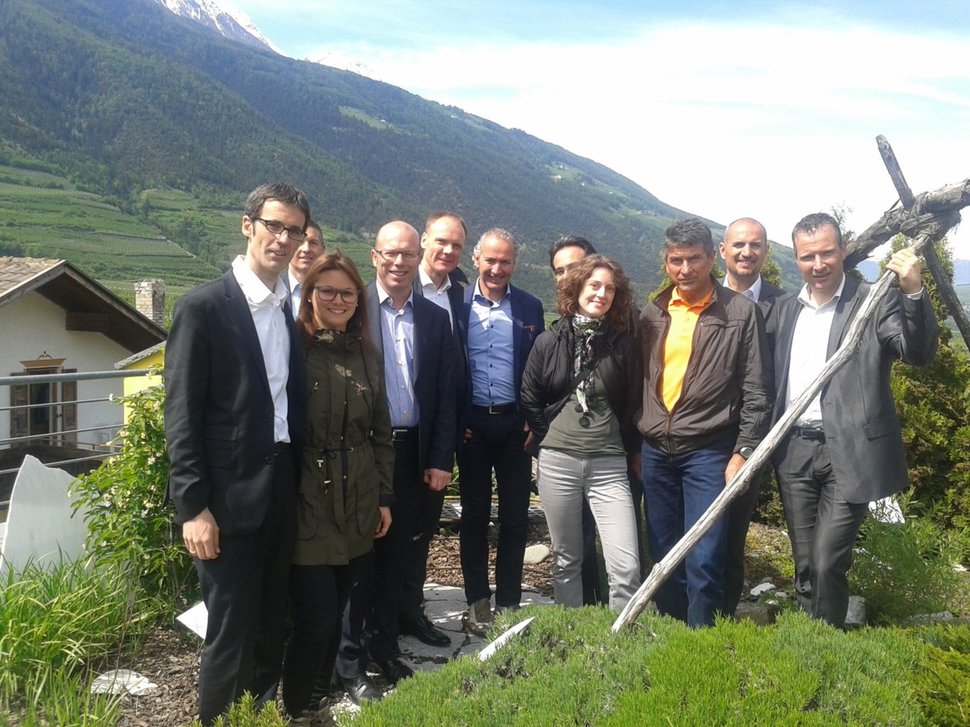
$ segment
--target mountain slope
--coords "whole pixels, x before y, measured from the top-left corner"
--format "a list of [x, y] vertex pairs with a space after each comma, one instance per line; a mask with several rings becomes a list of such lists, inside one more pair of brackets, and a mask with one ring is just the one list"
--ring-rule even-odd
[[[316, 214], [326, 223], [342, 230], [373, 233], [382, 222], [399, 216], [418, 224], [433, 209], [454, 208], [466, 217], [474, 237], [495, 224], [511, 229], [523, 243], [519, 283], [550, 288], [544, 251], [551, 240], [563, 233], [582, 234], [622, 262], [644, 291], [659, 282], [659, 244], [662, 230], [672, 218], [686, 215], [606, 167], [523, 133], [354, 74], [284, 57], [267, 50], [240, 45], [176, 17], [152, 0], [6, 0], [0, 8], [0, 27], [19, 30], [0, 34], [0, 136], [48, 161], [84, 185], [130, 203], [145, 188], [164, 186], [203, 195], [240, 195], [266, 179], [289, 179], [307, 189]], [[782, 253], [777, 258], [790, 274]]]

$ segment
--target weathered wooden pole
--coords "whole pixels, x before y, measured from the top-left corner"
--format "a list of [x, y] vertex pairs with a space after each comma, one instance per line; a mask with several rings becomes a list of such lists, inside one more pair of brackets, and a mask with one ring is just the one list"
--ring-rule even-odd
[[[860, 310], [850, 325], [842, 344], [827, 362], [818, 376], [775, 424], [751, 456], [704, 513], [661, 561], [655, 564], [647, 578], [614, 622], [611, 629], [613, 633], [635, 622], [659, 587], [673, 572], [699, 540], [726, 510], [731, 502], [744, 491], [760, 468], [768, 462], [771, 455], [797, 420], [826, 383], [848, 362], [860, 345], [867, 326], [878, 306], [886, 296], [896, 273], [888, 270], [871, 288]], [[929, 242], [929, 237], [922, 235], [910, 247], [918, 254]]]
[[[944, 269], [933, 244], [924, 245], [922, 254], [939, 292], [951, 314], [969, 350], [970, 348], [970, 323]], [[880, 154], [896, 189], [901, 203], [908, 213], [912, 213], [917, 201], [907, 183], [891, 146], [885, 136], [879, 135], [876, 139]], [[943, 237], [941, 235], [930, 241], [934, 243]]]

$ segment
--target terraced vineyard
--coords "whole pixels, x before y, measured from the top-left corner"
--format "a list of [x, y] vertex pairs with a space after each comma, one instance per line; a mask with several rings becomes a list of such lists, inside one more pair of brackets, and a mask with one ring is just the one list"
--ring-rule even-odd
[[197, 257], [162, 234], [157, 227], [125, 212], [96, 195], [76, 189], [66, 180], [43, 172], [0, 166], [0, 253], [65, 259], [102, 282], [123, 281], [130, 287], [131, 281], [149, 277], [163, 278], [174, 287], [190, 286], [212, 278], [220, 272], [217, 267]]

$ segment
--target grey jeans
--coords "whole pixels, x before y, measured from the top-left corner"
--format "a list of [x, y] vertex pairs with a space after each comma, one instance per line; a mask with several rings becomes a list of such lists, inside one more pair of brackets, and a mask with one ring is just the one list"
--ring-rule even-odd
[[581, 571], [583, 550], [582, 511], [583, 498], [587, 497], [600, 536], [609, 582], [609, 606], [616, 611], [622, 610], [641, 583], [635, 513], [628, 479], [626, 458], [621, 455], [578, 457], [558, 450], [541, 448], [538, 460], [538, 487], [552, 542], [554, 554], [554, 594], [556, 602], [567, 607], [583, 606]]

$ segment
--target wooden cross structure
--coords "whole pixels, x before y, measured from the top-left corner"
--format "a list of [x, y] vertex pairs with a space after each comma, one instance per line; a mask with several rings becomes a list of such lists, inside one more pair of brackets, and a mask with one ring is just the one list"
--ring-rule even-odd
[[[849, 360], [858, 348], [867, 325], [895, 279], [895, 273], [887, 271], [872, 287], [839, 348], [827, 362], [814, 382], [797, 398], [707, 510], [661, 561], [655, 564], [647, 578], [611, 626], [614, 633], [635, 622], [659, 587], [673, 572], [699, 540], [726, 510], [732, 501], [746, 490], [752, 480], [820, 390]], [[911, 247], [917, 254], [922, 254], [942, 296], [970, 349], [970, 326], [932, 244], [943, 238], [949, 229], [960, 222], [959, 210], [970, 205], [970, 180], [914, 197], [908, 186], [888, 141], [881, 134], [876, 140], [881, 155], [899, 195], [899, 201], [874, 224], [848, 244], [847, 267], [854, 267], [875, 248], [899, 234], [915, 239]]]

